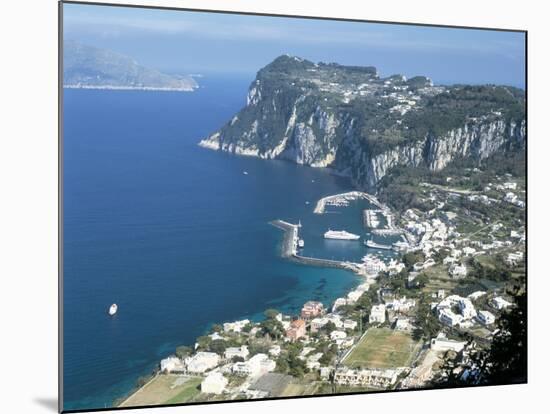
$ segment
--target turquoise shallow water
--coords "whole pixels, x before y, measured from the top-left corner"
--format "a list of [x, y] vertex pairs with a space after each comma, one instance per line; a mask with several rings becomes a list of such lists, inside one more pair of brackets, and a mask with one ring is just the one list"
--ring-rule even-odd
[[[326, 241], [321, 236], [329, 227], [361, 233], [360, 204], [321, 216], [312, 214], [315, 201], [323, 196], [352, 190], [348, 179], [331, 175], [325, 170], [303, 167], [282, 161], [268, 161], [219, 153], [198, 147], [198, 140], [219, 127], [243, 105], [249, 79], [209, 79], [196, 93], [172, 93], [121, 91], [65, 90], [64, 131], [64, 409], [102, 408], [129, 392], [138, 377], [148, 372], [179, 344], [190, 344], [212, 324], [247, 317], [258, 317], [267, 307], [275, 307], [286, 312], [297, 312], [305, 301], [315, 299], [329, 304], [361, 282], [356, 275], [342, 270], [302, 266], [280, 259], [278, 247], [283, 233], [267, 223], [278, 218], [303, 224], [304, 254], [321, 257], [358, 260], [367, 252], [360, 243]], [[109, 318], [105, 312], [114, 301], [120, 309], [115, 318]]]

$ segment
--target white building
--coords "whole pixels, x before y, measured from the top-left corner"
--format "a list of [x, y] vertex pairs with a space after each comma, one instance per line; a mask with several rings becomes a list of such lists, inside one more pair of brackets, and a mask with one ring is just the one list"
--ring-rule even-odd
[[385, 310], [385, 306], [382, 304], [378, 305], [376, 305], [372, 306], [371, 311], [369, 317], [369, 323], [384, 323], [386, 318]]
[[242, 347], [230, 347], [226, 349], [224, 354], [225, 358], [229, 360], [233, 358], [234, 357], [239, 357], [245, 359], [246, 359], [249, 354], [248, 346], [244, 345], [240, 346]]
[[440, 310], [439, 309], [439, 314], [438, 318], [440, 322], [448, 326], [453, 326], [457, 325], [462, 322], [463, 318], [461, 315], [456, 314], [449, 309], [445, 308]]
[[464, 319], [470, 319], [476, 317], [477, 313], [475, 309], [475, 308], [470, 300], [466, 298], [461, 298], [459, 301], [459, 307], [462, 315]]
[[349, 319], [347, 319], [343, 321], [343, 328], [352, 330], [356, 328], [358, 324], [356, 321]]
[[489, 325], [494, 324], [495, 320], [495, 316], [491, 313], [487, 311], [479, 310], [477, 316], [478, 321], [484, 325]]
[[281, 351], [281, 347], [279, 345], [275, 345], [271, 347], [268, 352], [271, 356], [276, 357], [280, 355]]
[[513, 266], [516, 265], [522, 261], [524, 256], [523, 252], [519, 251], [511, 253], [509, 253], [505, 259], [506, 263]]
[[219, 372], [212, 372], [202, 381], [201, 386], [201, 390], [203, 393], [214, 394], [222, 394], [228, 384], [228, 380]]
[[331, 340], [334, 341], [339, 339], [343, 339], [347, 337], [347, 336], [346, 332], [342, 331], [334, 330], [336, 331], [332, 331], [330, 335]]
[[493, 307], [498, 310], [502, 310], [507, 308], [513, 304], [507, 301], [503, 298], [499, 296], [491, 299], [490, 304]]
[[171, 356], [160, 361], [160, 368], [162, 372], [168, 372], [166, 373], [177, 372], [184, 372], [185, 370], [185, 365], [181, 359], [174, 356]]
[[392, 310], [396, 312], [407, 312], [414, 308], [417, 302], [413, 299], [408, 299], [405, 297], [402, 298], [398, 299], [393, 299], [393, 300], [386, 303], [387, 308]]
[[486, 295], [486, 292], [482, 291], [476, 291], [467, 296], [469, 297], [468, 298], [472, 300], [476, 300], [485, 295]]
[[412, 329], [412, 327], [409, 319], [407, 318], [397, 318], [395, 322], [394, 328], [397, 330], [403, 331], [407, 331]]
[[379, 258], [375, 256], [368, 254], [370, 255], [366, 255], [363, 259], [365, 270], [367, 274], [376, 274], [378, 273], [386, 270], [386, 266], [384, 262]]
[[240, 375], [256, 377], [260, 376], [275, 369], [276, 365], [275, 361], [272, 360], [265, 354], [260, 353], [255, 355], [246, 362], [238, 362], [234, 364], [232, 369], [235, 374]]
[[199, 352], [191, 357], [186, 358], [185, 362], [186, 362], [187, 371], [190, 373], [202, 373], [215, 367], [219, 364], [220, 358], [218, 354], [211, 352]]
[[310, 327], [311, 333], [315, 333], [317, 332], [330, 321], [327, 317], [317, 317], [319, 318], [315, 318], [310, 321]]
[[400, 371], [396, 369], [368, 369], [358, 370], [343, 367], [336, 370], [334, 376], [334, 382], [341, 385], [356, 386], [369, 386], [385, 388], [395, 384]]
[[437, 337], [432, 339], [430, 345], [433, 350], [438, 351], [446, 351], [451, 350], [457, 352], [461, 352], [466, 344], [466, 342], [451, 340], [445, 337], [444, 333], [440, 333]]
[[449, 268], [449, 274], [450, 274], [452, 278], [459, 279], [463, 278], [467, 276], [467, 270], [466, 266], [457, 264], [452, 264]]

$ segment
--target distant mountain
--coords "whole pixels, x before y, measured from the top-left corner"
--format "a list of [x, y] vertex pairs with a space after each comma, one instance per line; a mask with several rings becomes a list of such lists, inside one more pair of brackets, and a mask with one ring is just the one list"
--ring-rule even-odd
[[246, 106], [219, 130], [201, 141], [200, 145], [211, 149], [264, 158], [279, 158], [314, 167], [328, 167], [350, 176], [359, 187], [374, 191], [381, 179], [396, 167], [425, 167], [437, 172], [456, 159], [467, 158], [479, 161], [495, 153], [524, 148], [526, 137], [525, 108], [525, 95], [522, 90], [508, 86], [474, 85], [434, 86], [431, 80], [423, 75], [410, 78], [400, 75], [380, 78], [375, 67], [342, 66], [335, 63], [314, 63], [297, 57], [281, 56], [259, 71], [250, 87]]
[[64, 45], [63, 76], [63, 86], [67, 88], [112, 89], [164, 90], [169, 91], [192, 91], [198, 87], [194, 79], [188, 76], [169, 75], [150, 68], [145, 67], [139, 64], [132, 58], [109, 50], [84, 45], [74, 41], [66, 41]]

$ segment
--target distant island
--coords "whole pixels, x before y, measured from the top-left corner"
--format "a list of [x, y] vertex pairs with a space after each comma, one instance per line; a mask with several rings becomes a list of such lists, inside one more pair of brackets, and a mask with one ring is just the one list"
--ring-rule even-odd
[[171, 75], [163, 73], [157, 70], [140, 65], [131, 57], [106, 49], [97, 48], [79, 43], [75, 41], [64, 41], [64, 48], [63, 87], [68, 88], [99, 89], [172, 91], [179, 91], [190, 92], [198, 88], [197, 82], [190, 75]]

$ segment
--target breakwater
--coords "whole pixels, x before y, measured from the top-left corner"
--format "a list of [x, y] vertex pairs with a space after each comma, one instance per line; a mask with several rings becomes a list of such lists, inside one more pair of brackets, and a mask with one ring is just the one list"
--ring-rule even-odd
[[282, 220], [275, 220], [270, 222], [271, 225], [283, 231], [283, 240], [281, 246], [281, 255], [282, 257], [297, 263], [314, 266], [338, 268], [352, 271], [359, 274], [364, 274], [364, 267], [362, 264], [348, 261], [340, 261], [320, 258], [316, 258], [299, 255], [297, 249], [299, 226]]

